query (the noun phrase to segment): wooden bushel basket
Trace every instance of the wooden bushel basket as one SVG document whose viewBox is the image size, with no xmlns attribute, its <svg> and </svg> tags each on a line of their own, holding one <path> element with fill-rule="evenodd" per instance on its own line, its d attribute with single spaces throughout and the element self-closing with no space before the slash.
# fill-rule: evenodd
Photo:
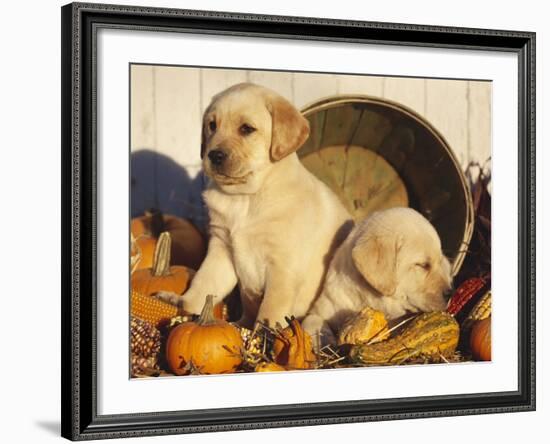
<svg viewBox="0 0 550 444">
<path fill-rule="evenodd" d="M 454 276 L 458 272 L 463 261 L 472 235 L 474 218 L 471 194 L 464 174 L 451 148 L 442 136 L 430 123 L 413 111 L 397 103 L 378 98 L 354 95 L 324 98 L 301 110 L 311 125 L 310 137 L 298 153 L 305 166 L 331 188 L 337 194 L 357 222 L 375 210 L 399 206 L 410 206 L 424 215 L 435 227 L 441 239 L 444 253 L 452 262 Z"/>
</svg>

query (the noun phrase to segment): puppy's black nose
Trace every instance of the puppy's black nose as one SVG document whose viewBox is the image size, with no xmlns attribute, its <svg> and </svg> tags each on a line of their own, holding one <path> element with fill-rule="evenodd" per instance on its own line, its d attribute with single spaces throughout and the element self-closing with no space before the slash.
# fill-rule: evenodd
<svg viewBox="0 0 550 444">
<path fill-rule="evenodd" d="M 224 151 L 217 149 L 213 150 L 211 150 L 208 154 L 208 156 L 212 164 L 218 166 L 222 164 L 227 156 L 227 155 Z"/>
</svg>

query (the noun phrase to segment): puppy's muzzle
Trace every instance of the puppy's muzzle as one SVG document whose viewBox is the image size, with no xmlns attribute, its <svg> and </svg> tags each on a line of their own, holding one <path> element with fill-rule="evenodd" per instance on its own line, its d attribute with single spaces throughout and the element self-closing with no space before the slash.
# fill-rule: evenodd
<svg viewBox="0 0 550 444">
<path fill-rule="evenodd" d="M 223 164 L 227 157 L 227 155 L 225 151 L 218 149 L 213 149 L 215 150 L 211 150 L 208 154 L 208 157 L 213 166 L 220 166 Z"/>
</svg>

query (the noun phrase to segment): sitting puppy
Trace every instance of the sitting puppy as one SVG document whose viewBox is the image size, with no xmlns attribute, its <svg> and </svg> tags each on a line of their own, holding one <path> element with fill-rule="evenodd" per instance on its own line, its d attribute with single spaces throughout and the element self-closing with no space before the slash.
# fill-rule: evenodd
<svg viewBox="0 0 550 444">
<path fill-rule="evenodd" d="M 204 170 L 210 181 L 203 195 L 210 217 L 208 254 L 191 282 L 190 288 L 183 296 L 163 294 L 162 298 L 173 303 L 181 303 L 184 310 L 191 313 L 200 313 L 207 295 L 214 295 L 214 303 L 220 302 L 239 283 L 243 313 L 240 325 L 251 327 L 257 319 L 274 326 L 278 322 L 285 326 L 285 316 L 303 317 L 321 291 L 323 279 L 334 252 L 350 231 L 352 225 L 350 216 L 335 194 L 302 165 L 296 153 L 309 136 L 309 123 L 291 103 L 271 90 L 252 84 L 238 84 L 215 96 L 203 116 L 201 156 Z"/>
<path fill-rule="evenodd" d="M 304 328 L 311 334 L 321 334 L 321 345 L 335 343 L 338 332 L 347 319 L 367 306 L 384 313 L 388 320 L 394 320 L 408 313 L 444 310 L 446 306 L 444 295 L 450 288 L 452 279 L 450 263 L 442 253 L 440 240 L 434 228 L 421 214 L 410 208 L 394 208 L 374 213 L 357 225 L 337 251 L 328 270 L 322 293 L 311 308 L 303 322 Z"/>
</svg>

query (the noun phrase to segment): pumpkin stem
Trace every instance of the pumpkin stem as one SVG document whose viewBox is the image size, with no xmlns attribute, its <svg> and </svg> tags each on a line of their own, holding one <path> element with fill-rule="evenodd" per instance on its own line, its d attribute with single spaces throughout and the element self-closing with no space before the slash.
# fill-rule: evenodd
<svg viewBox="0 0 550 444">
<path fill-rule="evenodd" d="M 160 209 L 153 208 L 149 208 L 151 209 L 145 211 L 145 215 L 150 218 L 150 225 L 149 229 L 151 234 L 153 238 L 158 238 L 161 233 L 165 230 L 165 226 L 163 214 Z"/>
<path fill-rule="evenodd" d="M 213 301 L 214 295 L 207 295 L 206 300 L 197 323 L 199 325 L 207 325 L 212 324 L 218 322 L 214 315 L 214 306 Z"/>
<path fill-rule="evenodd" d="M 159 237 L 157 243 L 155 247 L 154 258 L 153 262 L 152 271 L 153 276 L 165 276 L 170 274 L 170 262 L 171 240 L 170 234 L 167 232 L 162 232 Z"/>
</svg>

